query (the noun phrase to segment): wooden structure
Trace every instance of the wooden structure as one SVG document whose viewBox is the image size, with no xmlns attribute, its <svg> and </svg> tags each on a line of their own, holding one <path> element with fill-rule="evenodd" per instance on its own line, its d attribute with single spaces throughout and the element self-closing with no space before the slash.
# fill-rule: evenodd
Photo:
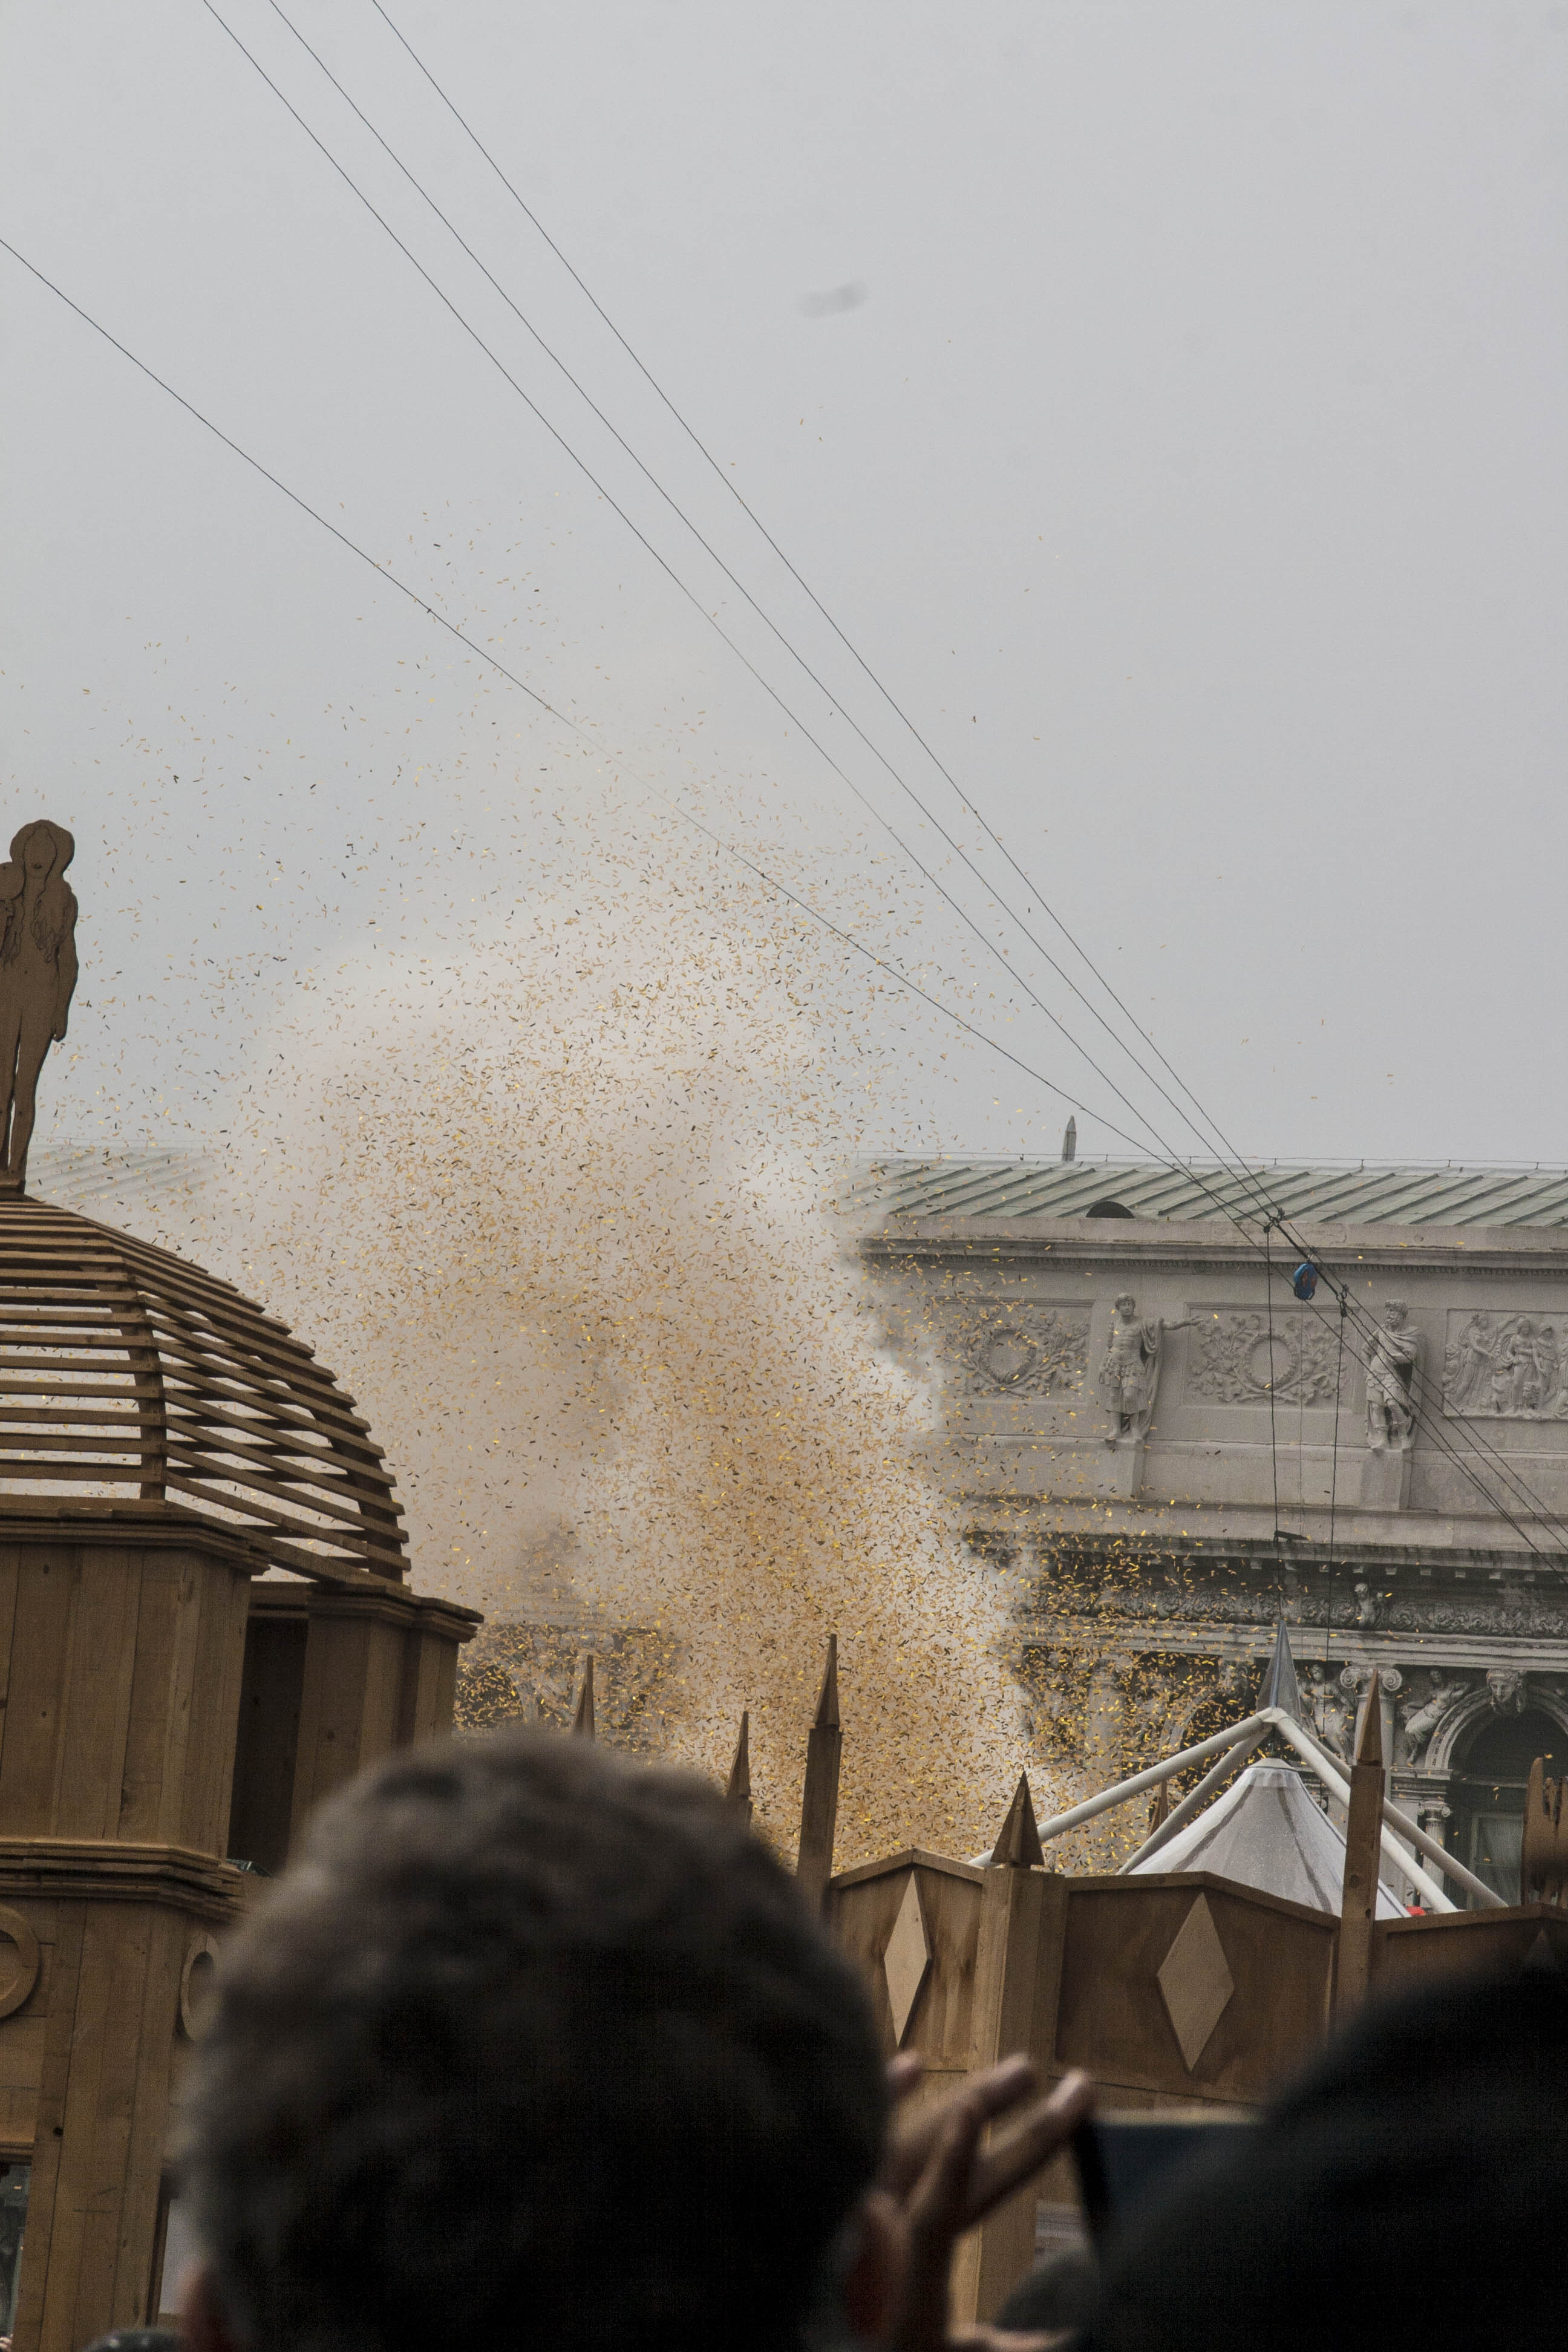
<svg viewBox="0 0 1568 2352">
<path fill-rule="evenodd" d="M 201 1521 L 264 1541 L 268 1562 L 309 1575 L 362 1570 L 399 1580 L 407 1573 L 401 1511 L 381 1454 L 351 1401 L 285 1326 L 196 1266 L 73 1213 L 24 1198 L 0 1198 L 0 1497 L 48 1498 L 52 1513 L 135 1504 L 176 1507 Z"/>
<path fill-rule="evenodd" d="M 0 2329 L 16 2352 L 72 2352 L 110 2327 L 144 2323 L 159 2312 L 170 2112 L 216 1937 L 243 1910 L 258 1870 L 276 1872 L 319 1801 L 374 1756 L 450 1726 L 458 1647 L 478 1625 L 475 1612 L 410 1593 L 401 1512 L 381 1454 L 350 1399 L 284 1326 L 198 1268 L 79 1216 L 15 1195 L 0 1198 L 0 2153 L 6 2199 L 27 2183 L 19 2274 L 0 2275 Z"/>
<path fill-rule="evenodd" d="M 824 1675 L 813 1725 L 808 1736 L 796 1870 L 797 1884 L 815 1910 L 821 1907 L 831 1872 L 837 1822 L 842 1743 L 837 1682 L 837 1634 L 828 1636 Z"/>
<path fill-rule="evenodd" d="M 1295 1697 L 1294 1674 L 1283 1633 L 1259 1714 L 1041 1825 L 1021 1780 L 988 1860 L 964 1862 L 912 1847 L 830 1877 L 825 1916 L 868 1983 L 888 2052 L 918 2051 L 932 2095 L 1014 2052 L 1030 2054 L 1047 2080 L 1080 2067 L 1096 2081 L 1104 2110 L 1236 2114 L 1268 2098 L 1346 2012 L 1368 1996 L 1458 1971 L 1550 1962 L 1568 1969 L 1568 1909 L 1542 1900 L 1509 1907 L 1448 1855 L 1439 1864 L 1479 1907 L 1461 1911 L 1415 1861 L 1406 1842 L 1415 1826 L 1387 1802 L 1374 1688 L 1349 1782 L 1277 1699 Z M 1152 1860 L 1202 1799 L 1272 1734 L 1310 1763 L 1349 1812 L 1339 1914 L 1197 1870 L 1161 1872 Z M 965 2241 L 955 2274 L 955 2318 L 991 2319 L 1035 2258 L 1037 2205 L 1076 2202 L 1076 2181 L 1061 2158 Z M 1207 1764 L 1189 1796 L 1152 1824 L 1143 1847 L 1114 1874 L 1071 1875 L 1047 1867 L 1054 1835 Z M 1558 1847 L 1561 1791 L 1535 1774 L 1526 1870 L 1558 1889 L 1568 1866 Z M 1415 1874 L 1433 1905 L 1423 1916 L 1378 1916 L 1379 1864 L 1386 1874 Z"/>
</svg>

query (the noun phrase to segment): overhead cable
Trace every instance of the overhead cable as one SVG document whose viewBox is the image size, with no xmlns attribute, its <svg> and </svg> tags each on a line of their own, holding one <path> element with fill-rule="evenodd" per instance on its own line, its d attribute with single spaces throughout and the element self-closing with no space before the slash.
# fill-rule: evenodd
<svg viewBox="0 0 1568 2352">
<path fill-rule="evenodd" d="M 1141 1025 L 1089 953 L 1040 892 L 976 804 L 807 581 L 619 327 L 387 11 L 382 0 L 372 0 L 372 5 L 515 205 L 542 238 L 674 420 L 884 701 L 956 795 L 962 807 L 979 825 L 1048 919 L 1203 1117 L 1208 1118 L 1152 1036 Z M 1113 1039 L 1116 1033 L 1067 974 L 1059 975 Z M 1061 970 L 1026 929 L 1025 934 L 1056 971 Z"/>
<path fill-rule="evenodd" d="M 577 721 L 552 705 L 485 646 L 470 637 L 251 455 L 158 374 L 7 240 L 0 236 L 0 246 L 89 327 L 264 479 L 448 634 L 603 758 L 605 746 Z M 677 817 L 847 948 L 1026 1076 L 1139 1150 L 1148 1148 L 986 1032 L 954 1011 L 889 959 L 879 956 L 645 778 L 627 769 L 637 784 Z M 1476 1472 L 1434 1424 L 1432 1437 L 1494 1512 L 1512 1527 L 1529 1549 L 1543 1557 L 1521 1523 L 1485 1488 Z M 1193 1177 L 1268 1265 L 1267 1253 L 1247 1234 L 1244 1222 L 1178 1160 L 1169 1157 L 1159 1163 Z M 1538 1497 L 1531 1496 L 1538 1514 L 1563 1526 Z"/>
<path fill-rule="evenodd" d="M 1190 1116 L 1140 1059 L 1138 1054 L 1120 1035 L 1013 907 L 998 891 L 991 879 L 974 861 L 958 838 L 942 823 L 938 814 L 914 789 L 860 725 L 847 708 L 738 576 L 678 501 L 633 447 L 582 383 L 485 263 L 436 200 L 283 9 L 279 0 L 269 0 L 270 7 L 388 157 L 465 254 L 479 270 L 536 343 L 798 667 L 1047 966 L 1126 1056 L 1139 1072 L 1188 1126 L 1194 1125 Z M 896 844 L 900 851 L 916 867 L 925 881 L 937 890 L 981 944 L 1006 971 L 1010 979 L 1022 985 L 1033 1003 L 1054 1025 L 1104 1083 L 1111 1087 L 1123 1105 L 1135 1118 L 1144 1115 L 1044 1002 L 1027 981 L 1021 976 L 1016 966 L 988 933 L 983 930 L 951 891 L 952 894 L 919 856 L 911 845 L 852 780 L 841 766 L 782 698 L 616 502 L 555 425 L 542 413 L 425 268 L 419 263 L 325 144 L 325 143 L 305 121 L 234 32 L 210 0 L 203 0 L 211 14 L 295 120 L 321 151 L 353 191 L 437 294 L 447 307 L 537 416 L 545 425 L 567 455 L 586 477 L 613 509 L 623 520 L 688 600 L 729 648 L 735 655 L 833 772 Z M 758 528 L 763 536 L 852 654 L 856 651 L 767 531 L 757 522 Z M 1007 854 L 1015 871 L 1034 898 L 1044 907 L 1047 905 L 1027 877 Z M 1087 963 L 1087 955 L 1052 913 L 1050 919 Z M 601 309 L 575 271 L 562 257 L 563 264 L 596 310 Z M 701 453 L 723 479 L 728 478 L 694 435 L 689 436 Z M 898 712 L 898 706 L 888 696 L 858 653 L 854 656 Z M 993 840 L 996 840 L 981 814 L 965 802 L 971 814 Z M 1206 1148 L 1213 1148 L 1213 1138 L 1194 1127 L 1194 1130 Z M 451 105 L 422 65 L 419 67 L 445 103 Z M 739 493 L 734 494 L 752 522 L 758 520 Z M 475 138 L 474 142 L 493 169 L 500 169 Z M 691 434 L 684 420 L 666 399 L 666 404 L 681 423 L 684 430 Z M 559 249 L 541 227 L 541 233 L 559 255 Z M 528 217 L 539 226 L 536 217 L 523 206 Z M 1156 1138 L 1168 1151 L 1172 1147 L 1163 1138 Z M 1096 971 L 1095 977 L 1114 994 Z M 648 374 L 640 361 L 637 362 L 643 374 Z M 470 139 L 475 137 L 466 124 L 463 125 Z M 1158 1049 L 1152 1046 L 1152 1039 L 1144 1039 L 1158 1055 Z M 930 750 L 924 745 L 923 739 L 915 735 L 921 747 Z M 517 194 L 500 174 L 510 194 Z M 951 776 L 946 779 L 959 790 Z M 391 26 L 391 19 L 385 19 L 395 33 L 397 28 Z M 629 345 L 625 347 L 635 360 Z M 617 340 L 626 341 L 617 334 Z M 651 384 L 655 380 L 648 376 Z M 1090 962 L 1089 969 L 1095 971 Z"/>
<path fill-rule="evenodd" d="M 709 612 L 696 593 L 623 508 L 556 425 L 558 428 L 510 371 L 503 362 L 415 255 L 316 131 L 305 120 L 218 10 L 214 0 L 201 0 L 212 18 L 224 31 L 272 93 L 504 380 L 620 520 L 626 525 L 685 599 L 710 629 L 710 627 L 826 764 L 892 841 L 930 887 L 936 890 L 976 940 L 1002 967 L 1014 985 L 1017 985 L 1101 1080 L 1112 1090 L 1135 1118 L 1142 1116 L 1138 1108 L 1044 1002 L 1023 973 L 990 934 L 980 927 L 962 903 L 939 877 L 926 865 L 911 844 L 908 842 L 767 678 L 735 640 L 723 627 L 714 614 Z M 992 887 L 960 846 L 933 816 L 930 818 L 989 891 Z M 1107 1121 L 1109 1131 L 1129 1140 L 1124 1130 Z M 795 656 L 816 684 L 821 685 L 798 655 Z M 1171 1149 L 1151 1126 L 1151 1131 L 1167 1152 Z M 915 794 L 916 805 L 930 815 Z M 788 642 L 779 631 L 774 632 L 788 647 Z M 679 515 L 679 509 L 671 499 L 668 502 Z M 432 209 L 437 211 L 437 216 L 445 220 L 432 202 Z M 1140 1150 L 1147 1145 L 1134 1146 Z M 857 726 L 855 732 L 862 733 Z M 1012 916 L 1012 909 L 1005 909 Z M 301 46 L 310 47 L 301 40 Z M 281 9 L 277 12 L 282 16 Z"/>
</svg>

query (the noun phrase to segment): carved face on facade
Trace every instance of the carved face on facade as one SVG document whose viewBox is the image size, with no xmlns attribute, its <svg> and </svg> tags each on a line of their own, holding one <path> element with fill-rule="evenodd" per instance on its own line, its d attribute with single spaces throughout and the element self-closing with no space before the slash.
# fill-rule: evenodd
<svg viewBox="0 0 1568 2352">
<path fill-rule="evenodd" d="M 1407 1301 L 1392 1299 L 1384 1303 L 1384 1318 L 1385 1327 L 1392 1331 L 1397 1331 L 1403 1327 L 1408 1311 Z"/>
<path fill-rule="evenodd" d="M 1136 1300 L 1132 1294 L 1125 1293 L 1119 1296 L 1115 1303 L 1116 1312 L 1123 1322 L 1131 1322 L 1136 1318 Z"/>
</svg>

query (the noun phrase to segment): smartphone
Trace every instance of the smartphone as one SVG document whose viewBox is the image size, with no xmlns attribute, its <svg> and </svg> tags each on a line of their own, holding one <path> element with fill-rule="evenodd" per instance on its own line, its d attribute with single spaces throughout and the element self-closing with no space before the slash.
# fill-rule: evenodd
<svg viewBox="0 0 1568 2352">
<path fill-rule="evenodd" d="M 1090 2235 L 1097 2243 L 1132 2217 L 1152 2193 L 1173 2185 L 1179 2172 L 1226 2145 L 1231 2136 L 1253 2122 L 1250 2116 L 1192 2116 L 1115 2113 L 1085 2118 L 1074 2135 L 1073 2147 L 1081 2200 Z"/>
</svg>

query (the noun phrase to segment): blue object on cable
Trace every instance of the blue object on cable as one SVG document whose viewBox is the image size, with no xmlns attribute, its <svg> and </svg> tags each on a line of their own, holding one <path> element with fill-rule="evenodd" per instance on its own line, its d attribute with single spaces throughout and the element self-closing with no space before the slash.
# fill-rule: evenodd
<svg viewBox="0 0 1568 2352">
<path fill-rule="evenodd" d="M 1310 1262 L 1303 1262 L 1295 1269 L 1291 1285 L 1294 1296 L 1302 1300 L 1310 1300 L 1314 1297 L 1319 1277 L 1317 1270 Z"/>
</svg>

